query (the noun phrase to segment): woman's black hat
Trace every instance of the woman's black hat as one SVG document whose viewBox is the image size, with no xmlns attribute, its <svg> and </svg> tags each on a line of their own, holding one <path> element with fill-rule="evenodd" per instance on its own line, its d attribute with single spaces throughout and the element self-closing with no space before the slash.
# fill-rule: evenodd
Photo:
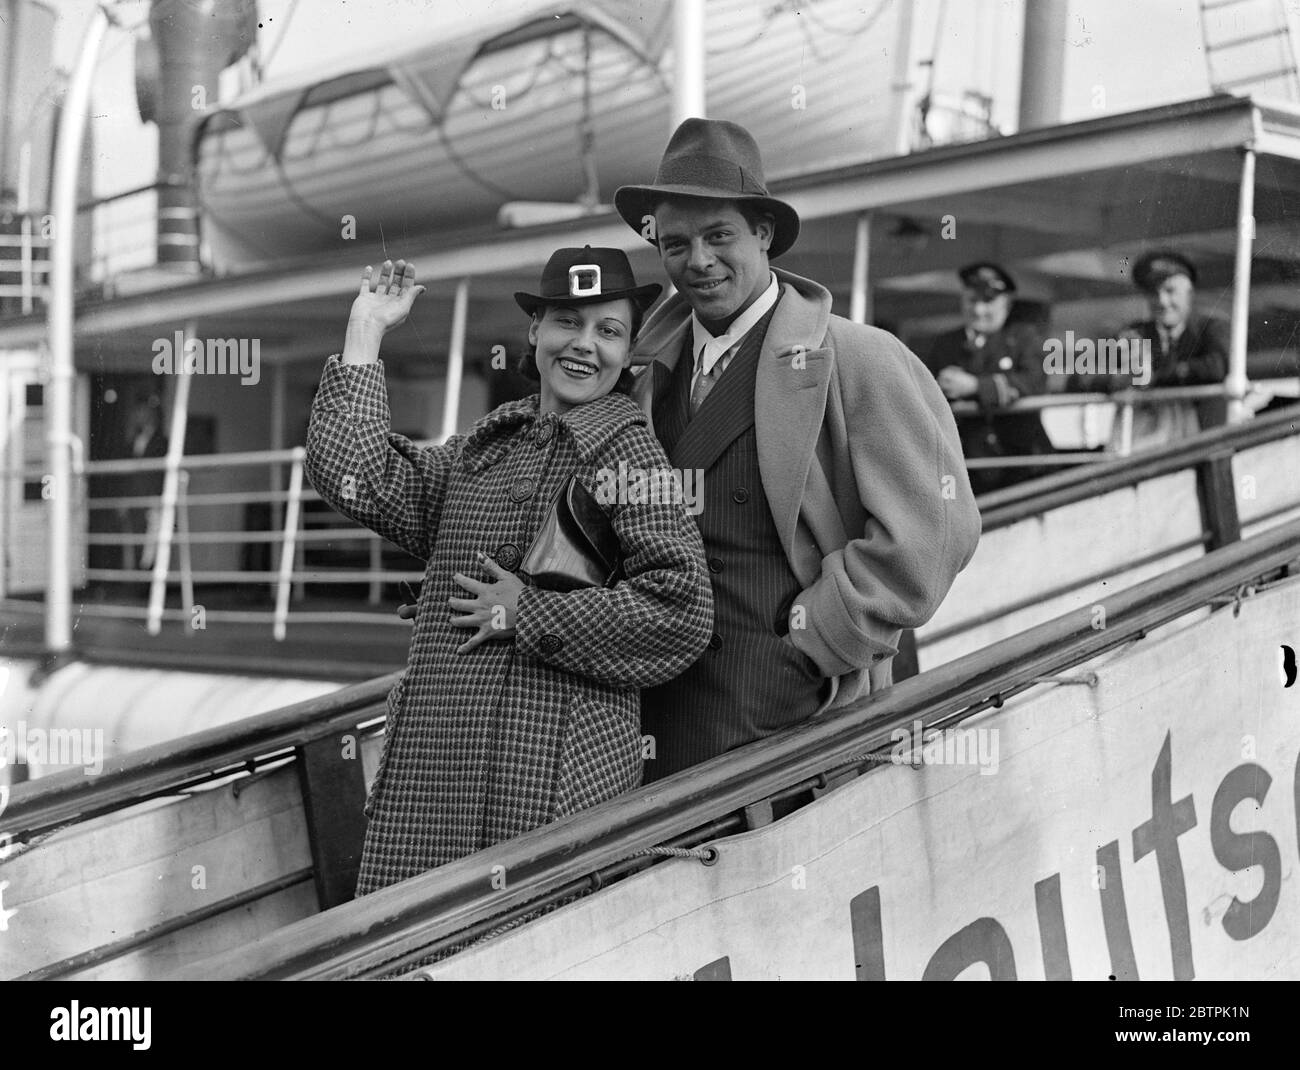
<svg viewBox="0 0 1300 1070">
<path fill-rule="evenodd" d="M 655 283 L 638 286 L 626 254 L 619 248 L 594 248 L 588 245 L 581 248 L 562 248 L 552 254 L 543 270 L 538 293 L 514 292 L 514 298 L 521 309 L 531 315 L 539 308 L 558 304 L 579 305 L 628 298 L 643 312 L 659 297 L 663 287 Z"/>
</svg>

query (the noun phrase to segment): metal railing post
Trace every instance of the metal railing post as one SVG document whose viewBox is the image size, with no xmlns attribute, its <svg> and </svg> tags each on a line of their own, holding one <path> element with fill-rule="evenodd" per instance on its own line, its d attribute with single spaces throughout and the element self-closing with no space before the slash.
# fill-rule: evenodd
<svg viewBox="0 0 1300 1070">
<path fill-rule="evenodd" d="M 1237 219 L 1232 314 L 1228 369 L 1225 387 L 1228 400 L 1228 423 L 1238 423 L 1250 416 L 1244 401 L 1249 387 L 1247 373 L 1247 333 L 1250 303 L 1251 259 L 1255 225 L 1254 204 L 1256 157 L 1254 149 L 1247 147 L 1243 153 Z"/>
<path fill-rule="evenodd" d="M 673 49 L 674 57 L 672 110 L 671 121 L 674 129 L 687 118 L 702 118 L 706 116 L 705 49 L 705 0 L 673 0 Z"/>
<path fill-rule="evenodd" d="M 76 224 L 76 199 L 83 139 L 94 69 L 109 22 L 108 11 L 97 2 L 94 7 L 62 109 L 55 156 L 52 204 L 54 229 L 49 271 L 49 302 L 47 312 L 49 342 L 48 363 L 49 372 L 45 435 L 47 469 L 54 493 L 48 500 L 48 565 L 45 596 L 45 646 L 53 653 L 71 648 L 71 579 L 70 575 L 71 507 L 70 443 L 73 428 L 72 397 L 75 374 L 74 351 L 74 239 Z"/>
<path fill-rule="evenodd" d="M 183 456 L 192 376 L 186 371 L 185 360 L 187 355 L 183 352 L 175 355 L 176 390 L 173 401 L 158 531 L 158 542 L 153 566 L 146 628 L 150 635 L 160 634 L 175 522 L 181 460 Z M 195 322 L 191 321 L 185 325 L 183 349 L 187 349 L 197 333 Z"/>
<path fill-rule="evenodd" d="M 856 323 L 867 324 L 872 316 L 869 283 L 870 231 L 872 213 L 868 210 L 858 214 L 856 224 L 852 285 L 850 304 L 850 319 Z"/>
<path fill-rule="evenodd" d="M 465 277 L 458 282 L 454 300 L 449 357 L 440 443 L 444 443 L 456 432 L 463 372 L 469 280 Z"/>
<path fill-rule="evenodd" d="M 179 541 L 182 604 L 187 615 L 184 625 L 186 632 L 193 633 L 194 589 L 188 508 L 188 488 L 191 474 L 183 469 L 179 474 L 177 525 Z"/>
<path fill-rule="evenodd" d="M 1117 452 L 1119 456 L 1124 457 L 1129 456 L 1132 449 L 1134 407 L 1132 401 L 1126 401 L 1120 407 L 1116 415 L 1120 422 L 1119 443 Z"/>
<path fill-rule="evenodd" d="M 287 620 L 299 521 L 305 457 L 305 448 L 295 446 L 290 476 L 290 486 L 283 530 L 282 552 L 277 587 L 276 607 L 273 627 L 275 639 L 279 641 L 285 638 L 287 630 Z"/>
<path fill-rule="evenodd" d="M 16 209 L 21 221 L 20 267 L 21 307 L 23 314 L 30 314 L 34 309 L 33 252 L 30 193 L 32 146 L 30 141 L 24 141 L 20 148 Z"/>
<path fill-rule="evenodd" d="M 382 568 L 382 544 L 379 536 L 373 534 L 368 541 L 369 567 L 373 577 L 370 581 L 368 592 L 368 604 L 377 605 L 381 602 L 382 582 L 378 575 Z"/>
</svg>

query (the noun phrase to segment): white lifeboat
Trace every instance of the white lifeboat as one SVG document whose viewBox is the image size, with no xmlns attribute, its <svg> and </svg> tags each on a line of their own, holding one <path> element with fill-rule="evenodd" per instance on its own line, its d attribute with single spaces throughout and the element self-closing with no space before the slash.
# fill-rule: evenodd
<svg viewBox="0 0 1300 1070">
<path fill-rule="evenodd" d="M 610 200 L 617 185 L 651 180 L 671 127 L 671 7 L 616 0 L 582 4 L 533 3 L 509 22 L 478 20 L 474 31 L 428 41 L 399 54 L 359 61 L 353 69 L 291 82 L 268 83 L 203 117 L 196 141 L 197 182 L 211 260 L 217 272 L 335 247 L 352 219 L 357 240 L 390 243 L 408 236 L 491 225 L 506 202 Z M 830 164 L 854 162 L 894 153 L 901 119 L 894 53 L 902 4 L 863 5 L 841 0 L 759 6 L 751 0 L 711 0 L 706 6 L 706 82 L 710 116 L 741 122 L 765 148 L 768 181 Z M 589 183 L 582 148 L 587 131 L 596 187 Z"/>
</svg>

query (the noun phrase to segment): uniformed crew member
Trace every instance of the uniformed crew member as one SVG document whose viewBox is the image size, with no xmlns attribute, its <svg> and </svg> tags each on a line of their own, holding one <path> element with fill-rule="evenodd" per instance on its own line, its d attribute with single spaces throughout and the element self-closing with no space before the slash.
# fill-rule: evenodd
<svg viewBox="0 0 1300 1070">
<path fill-rule="evenodd" d="M 1147 387 L 1160 387 L 1222 383 L 1227 375 L 1230 338 L 1228 323 L 1195 312 L 1196 267 L 1185 256 L 1163 249 L 1143 256 L 1133 267 L 1134 282 L 1148 297 L 1150 318 L 1129 325 L 1127 330 L 1150 342 L 1154 367 Z M 1225 397 L 1134 406 L 1132 444 L 1134 450 L 1161 445 L 1225 423 L 1228 410 Z"/>
<path fill-rule="evenodd" d="M 980 411 L 956 416 L 964 454 L 968 458 L 1035 455 L 1054 452 L 1038 412 L 997 413 L 1021 397 L 1046 392 L 1043 340 L 1031 324 L 1007 324 L 1016 290 L 1014 279 L 997 264 L 981 261 L 960 270 L 963 326 L 936 338 L 925 361 L 950 402 L 965 401 L 977 403 Z M 970 474 L 972 487 L 977 495 L 1017 483 L 1051 470 L 1037 467 L 973 468 Z"/>
</svg>

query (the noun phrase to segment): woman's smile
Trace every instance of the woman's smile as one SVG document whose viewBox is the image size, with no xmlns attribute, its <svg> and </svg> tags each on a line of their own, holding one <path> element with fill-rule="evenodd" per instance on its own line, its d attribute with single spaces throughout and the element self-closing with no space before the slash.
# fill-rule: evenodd
<svg viewBox="0 0 1300 1070">
<path fill-rule="evenodd" d="M 565 371 L 576 378 L 585 379 L 596 374 L 598 370 L 596 365 L 573 358 L 561 358 L 560 365 Z"/>
</svg>

